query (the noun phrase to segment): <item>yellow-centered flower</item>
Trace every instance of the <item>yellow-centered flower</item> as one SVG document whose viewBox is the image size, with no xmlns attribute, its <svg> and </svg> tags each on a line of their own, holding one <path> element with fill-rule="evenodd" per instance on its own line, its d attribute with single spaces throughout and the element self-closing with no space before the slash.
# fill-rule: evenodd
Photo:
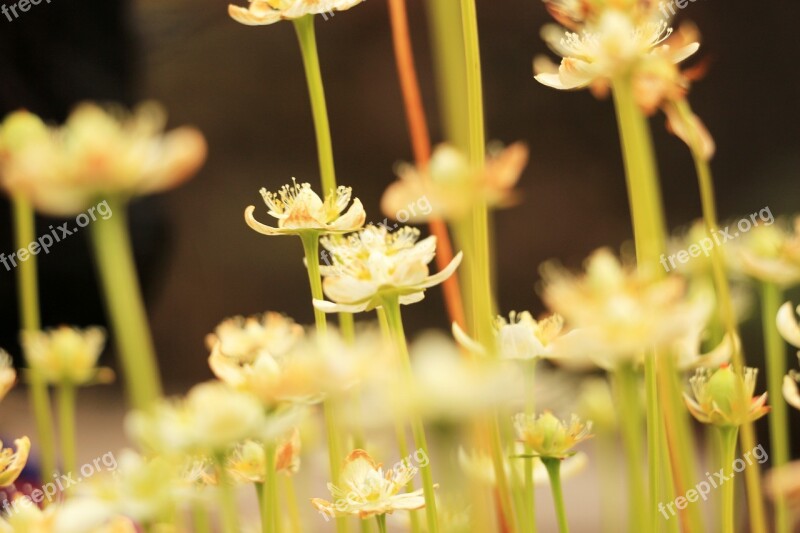
<svg viewBox="0 0 800 533">
<path fill-rule="evenodd" d="M 266 479 L 266 455 L 263 443 L 251 440 L 247 440 L 236 447 L 228 460 L 227 467 L 234 479 L 242 483 L 263 483 Z M 294 475 L 300 468 L 300 454 L 301 444 L 299 431 L 296 427 L 279 443 L 274 455 L 275 471 L 290 475 Z"/>
<path fill-rule="evenodd" d="M 532 454 L 544 458 L 554 458 L 563 459 L 575 454 L 572 450 L 576 445 L 592 437 L 591 432 L 592 422 L 582 422 L 577 415 L 572 415 L 569 423 L 556 418 L 549 410 L 540 415 L 519 413 L 514 418 L 514 424 L 518 440 L 523 443 L 531 449 Z"/>
<path fill-rule="evenodd" d="M 153 103 L 142 104 L 131 114 L 116 108 L 105 109 L 89 102 L 75 108 L 62 127 L 50 129 L 47 135 L 36 134 L 28 136 L 26 141 L 0 161 L 3 187 L 11 192 L 24 194 L 41 213 L 56 216 L 74 215 L 85 210 L 102 198 L 110 196 L 130 197 L 160 192 L 176 187 L 194 175 L 206 159 L 206 141 L 197 129 L 185 127 L 164 133 L 166 115 L 161 107 Z"/>
<path fill-rule="evenodd" d="M 250 0 L 249 9 L 233 5 L 229 5 L 228 11 L 230 16 L 239 23 L 252 26 L 269 25 L 284 20 L 293 20 L 307 15 L 326 14 L 332 15 L 335 11 L 345 11 L 365 0 Z"/>
<path fill-rule="evenodd" d="M 245 220 L 252 229 L 265 235 L 300 235 L 304 233 L 316 233 L 321 234 L 353 232 L 361 228 L 366 220 L 366 215 L 359 198 L 352 199 L 351 205 L 352 188 L 340 186 L 326 196 L 324 201 L 313 191 L 308 183 L 297 184 L 294 180 L 292 184 L 285 185 L 276 193 L 270 192 L 263 188 L 260 192 L 271 216 L 277 219 L 277 227 L 267 226 L 257 221 L 254 216 L 255 206 L 249 206 L 245 212 Z"/>
<path fill-rule="evenodd" d="M 84 330 L 64 326 L 47 331 L 22 332 L 21 341 L 27 363 L 41 374 L 46 381 L 53 384 L 65 383 L 80 385 L 98 382 L 107 382 L 113 379 L 113 372 L 107 368 L 97 368 L 97 362 L 104 348 L 106 337 L 104 331 L 97 327 L 91 327 Z"/>
<path fill-rule="evenodd" d="M 407 484 L 416 474 L 418 469 L 405 463 L 400 463 L 390 470 L 384 472 L 380 464 L 376 463 L 366 451 L 358 449 L 347 455 L 338 486 L 328 482 L 328 488 L 334 498 L 333 502 L 316 498 L 312 499 L 312 504 L 319 512 L 335 516 L 356 515 L 363 519 L 376 515 L 390 514 L 398 510 L 414 510 L 424 508 L 425 502 L 422 489 L 409 493 L 402 492 Z"/>
<path fill-rule="evenodd" d="M 684 396 L 688 409 L 697 420 L 703 423 L 721 426 L 737 426 L 754 421 L 767 414 L 770 408 L 766 405 L 767 393 L 754 397 L 757 369 L 753 368 L 745 368 L 743 378 L 727 365 L 715 371 L 700 368 L 690 380 L 694 398 L 684 392 Z"/>
<path fill-rule="evenodd" d="M 391 234 L 385 227 L 369 225 L 360 232 L 345 236 L 333 235 L 320 239 L 324 248 L 323 261 L 327 264 L 321 267 L 324 294 L 333 302 L 314 300 L 315 307 L 325 312 L 349 312 L 354 313 L 371 310 L 381 305 L 384 297 L 398 297 L 401 304 L 415 303 L 423 299 L 425 290 L 441 283 L 452 275 L 462 260 L 462 252 L 458 253 L 447 267 L 434 275 L 430 274 L 428 265 L 434 259 L 437 239 L 433 235 L 418 242 L 420 231 L 406 226 Z"/>
<path fill-rule="evenodd" d="M 775 283 L 786 288 L 794 286 L 800 283 L 800 215 L 793 220 L 793 227 L 790 227 L 786 220 L 775 220 L 771 223 L 762 224 L 754 227 L 735 242 L 735 253 L 733 259 L 733 266 L 748 276 L 763 282 Z"/>
</svg>

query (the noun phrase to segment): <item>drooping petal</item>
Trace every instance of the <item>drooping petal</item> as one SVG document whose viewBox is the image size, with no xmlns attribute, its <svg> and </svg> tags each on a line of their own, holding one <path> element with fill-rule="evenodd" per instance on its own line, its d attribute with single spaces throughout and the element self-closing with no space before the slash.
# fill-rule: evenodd
<svg viewBox="0 0 800 533">
<path fill-rule="evenodd" d="M 245 221 L 250 228 L 262 234 L 270 236 L 286 234 L 287 232 L 283 230 L 265 225 L 257 221 L 253 215 L 256 206 L 248 206 L 245 211 Z"/>
<path fill-rule="evenodd" d="M 800 410 L 800 389 L 797 380 L 790 376 L 785 376 L 784 378 L 782 390 L 785 401 L 795 408 Z"/>
<path fill-rule="evenodd" d="M 798 324 L 797 317 L 793 304 L 790 302 L 785 302 L 780 308 L 777 314 L 776 320 L 777 328 L 783 338 L 789 343 L 800 349 L 800 324 Z"/>
</svg>

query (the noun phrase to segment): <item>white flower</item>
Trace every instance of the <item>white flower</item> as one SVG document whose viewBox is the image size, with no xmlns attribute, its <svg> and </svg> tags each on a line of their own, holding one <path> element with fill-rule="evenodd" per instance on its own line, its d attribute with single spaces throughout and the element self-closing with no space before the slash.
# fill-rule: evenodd
<svg viewBox="0 0 800 533">
<path fill-rule="evenodd" d="M 462 448 L 459 448 L 458 459 L 461 468 L 467 476 L 489 485 L 496 485 L 496 476 L 493 462 L 491 457 L 488 453 L 477 451 L 468 452 Z M 562 460 L 560 473 L 562 481 L 575 476 L 585 469 L 588 464 L 588 456 L 582 452 L 578 452 Z M 534 460 L 534 467 L 533 476 L 535 485 L 549 485 L 549 478 L 546 468 L 540 461 Z M 504 461 L 507 478 L 512 474 L 512 468 L 516 469 L 518 478 L 522 479 L 524 475 L 523 467 L 525 462 L 518 458 L 512 458 Z M 520 443 L 517 447 L 518 455 L 525 454 Z"/>
<path fill-rule="evenodd" d="M 229 15 L 239 23 L 252 26 L 261 25 L 269 25 L 279 21 L 296 19 L 307 15 L 326 14 L 331 14 L 336 11 L 345 11 L 365 0 L 250 0 L 250 4 L 248 9 L 233 5 L 229 5 Z"/>
<path fill-rule="evenodd" d="M 381 305 L 384 297 L 398 297 L 401 304 L 410 304 L 422 300 L 426 289 L 441 283 L 452 275 L 462 260 L 462 253 L 458 254 L 446 268 L 431 276 L 428 266 L 435 256 L 436 238 L 432 236 L 417 242 L 420 231 L 406 226 L 391 234 L 385 227 L 370 225 L 358 233 L 346 236 L 334 235 L 320 239 L 322 246 L 330 253 L 331 263 L 321 268 L 325 295 L 334 302 L 314 300 L 315 307 L 325 312 L 349 312 L 353 313 L 371 310 Z M 327 255 L 323 254 L 323 260 L 327 263 Z"/>
<path fill-rule="evenodd" d="M 0 402 L 16 384 L 17 375 L 11 358 L 7 353 L 0 349 Z"/>
<path fill-rule="evenodd" d="M 425 502 L 422 489 L 409 493 L 400 493 L 419 470 L 404 463 L 386 472 L 363 450 L 357 449 L 350 453 L 346 459 L 338 485 L 329 482 L 328 487 L 334 499 L 333 503 L 317 498 L 312 499 L 312 504 L 318 511 L 334 516 L 356 515 L 363 519 L 374 515 L 391 514 L 397 510 L 414 510 L 424 508 Z"/>
<path fill-rule="evenodd" d="M 226 357 L 234 358 L 242 363 L 255 361 L 259 355 L 266 353 L 275 356 L 281 356 L 288 352 L 304 335 L 304 329 L 288 317 L 276 312 L 267 312 L 262 314 L 248 317 L 238 316 L 226 319 L 216 327 L 214 332 L 206 337 L 206 343 L 209 350 L 216 350 Z"/>
<path fill-rule="evenodd" d="M 41 374 L 47 382 L 55 384 L 66 382 L 77 385 L 86 384 L 93 381 L 108 381 L 110 370 L 96 367 L 97 362 L 104 348 L 106 337 L 104 331 L 97 327 L 91 327 L 84 330 L 63 326 L 52 330 L 32 332 L 25 331 L 20 335 L 27 363 Z"/>
<path fill-rule="evenodd" d="M 276 194 L 262 188 L 260 192 L 269 210 L 269 214 L 278 220 L 278 227 L 267 226 L 257 221 L 253 215 L 255 207 L 250 205 L 245 212 L 245 220 L 252 229 L 265 235 L 283 235 L 290 234 L 299 235 L 305 233 L 348 233 L 360 229 L 365 222 L 366 214 L 359 199 L 353 199 L 351 206 L 352 188 L 341 186 L 327 195 L 324 201 L 313 191 L 308 183 L 297 184 L 294 180 L 292 184 L 283 186 Z"/>
<path fill-rule="evenodd" d="M 800 215 L 793 220 L 793 227 L 789 226 L 784 219 L 772 223 L 756 226 L 736 241 L 734 259 L 733 266 L 748 276 L 761 281 L 775 283 L 784 287 L 790 287 L 800 283 Z"/>
</svg>

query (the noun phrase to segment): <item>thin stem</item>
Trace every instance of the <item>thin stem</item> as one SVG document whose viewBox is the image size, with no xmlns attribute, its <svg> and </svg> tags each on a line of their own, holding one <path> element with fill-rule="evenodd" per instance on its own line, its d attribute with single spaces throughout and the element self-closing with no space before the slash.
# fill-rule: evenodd
<svg viewBox="0 0 800 533">
<path fill-rule="evenodd" d="M 555 509 L 558 521 L 560 533 L 568 533 L 569 529 L 566 514 L 560 475 L 560 470 L 561 460 L 557 458 L 542 457 L 542 461 L 547 470 L 550 481 L 554 502 Z"/>
<path fill-rule="evenodd" d="M 312 296 L 313 299 L 321 300 L 324 298 L 320 273 L 319 252 L 319 235 L 314 232 L 301 235 L 307 268 L 308 277 Z M 323 337 L 327 332 L 327 325 L 326 314 L 318 309 L 314 308 L 315 321 L 317 334 Z"/>
<path fill-rule="evenodd" d="M 764 338 L 768 394 L 772 399 L 769 420 L 769 426 L 771 446 L 771 456 L 773 468 L 780 468 L 788 463 L 790 457 L 788 428 L 789 424 L 787 409 L 782 393 L 782 382 L 787 371 L 786 354 L 784 344 L 775 324 L 775 318 L 783 301 L 783 292 L 775 283 L 761 282 L 762 300 L 762 325 Z M 789 532 L 788 510 L 786 498 L 777 494 L 774 507 L 775 517 L 775 532 L 780 533 L 785 533 Z"/>
<path fill-rule="evenodd" d="M 293 20 L 300 47 L 306 76 L 314 123 L 323 195 L 327 195 L 336 188 L 336 181 L 330 127 L 317 47 L 313 14 Z"/>
<path fill-rule="evenodd" d="M 76 402 L 76 386 L 70 383 L 64 382 L 58 385 L 58 406 L 59 426 L 61 441 L 61 453 L 64 470 L 67 474 L 72 474 L 77 475 L 77 463 L 76 422 L 75 418 Z"/>
<path fill-rule="evenodd" d="M 261 482 L 256 482 L 254 485 L 258 502 L 259 514 L 263 533 L 272 533 L 272 524 L 266 494 L 265 483 Z"/>
<path fill-rule="evenodd" d="M 628 365 L 624 365 L 617 370 L 614 381 L 617 397 L 617 404 L 620 409 L 620 427 L 625 448 L 625 456 L 627 463 L 627 482 L 629 494 L 628 503 L 630 514 L 629 531 L 646 531 L 646 517 L 645 488 L 640 474 L 643 462 L 643 453 L 640 435 L 641 423 L 641 413 L 639 407 L 639 398 L 638 377 L 633 367 Z"/>
<path fill-rule="evenodd" d="M 535 493 L 535 489 L 533 475 L 535 460 L 531 457 L 524 458 L 524 515 L 526 519 L 526 531 L 532 533 L 536 533 Z M 535 381 L 536 359 L 523 362 L 524 367 L 526 398 L 525 410 L 528 415 L 533 415 L 535 412 Z M 527 456 L 533 453 L 531 446 L 526 445 L 525 451 Z"/>
<path fill-rule="evenodd" d="M 207 508 L 203 504 L 196 502 L 191 505 L 192 525 L 192 530 L 196 533 L 212 533 L 209 514 Z"/>
<path fill-rule="evenodd" d="M 161 384 L 155 352 L 146 312 L 135 267 L 134 258 L 129 236 L 125 201 L 117 197 L 108 197 L 107 202 L 114 214 L 106 220 L 95 223 L 90 227 L 95 258 L 103 289 L 107 309 L 116 339 L 118 356 L 123 370 L 129 401 L 134 409 L 145 409 L 161 395 Z"/>
<path fill-rule="evenodd" d="M 281 528 L 277 472 L 275 463 L 276 447 L 274 443 L 269 443 L 264 445 L 265 462 L 266 467 L 265 476 L 265 481 L 263 489 L 264 507 L 267 513 L 266 520 L 267 528 L 264 529 L 265 533 L 278 533 Z"/>
<path fill-rule="evenodd" d="M 376 520 L 378 524 L 379 533 L 386 533 L 387 530 L 386 525 L 386 518 L 385 514 L 378 514 L 380 515 L 376 515 Z"/>
<path fill-rule="evenodd" d="M 721 465 L 728 480 L 723 482 L 722 487 L 722 498 L 720 522 L 721 533 L 734 533 L 734 516 L 735 508 L 734 506 L 735 484 L 731 478 L 733 477 L 733 466 L 736 449 L 738 431 L 738 427 L 720 427 L 719 429 L 722 452 L 721 457 L 722 464 Z"/>
<path fill-rule="evenodd" d="M 239 517 L 234 486 L 226 468 L 224 456 L 220 455 L 215 457 L 216 467 L 218 477 L 219 499 L 221 510 L 223 533 L 240 533 Z"/>
<path fill-rule="evenodd" d="M 27 372 L 29 384 L 29 397 L 33 411 L 41 456 L 42 479 L 47 479 L 56 470 L 56 447 L 50 398 L 47 384 L 37 369 L 29 368 Z M 37 257 L 31 254 L 27 261 L 20 262 L 17 268 L 17 284 L 19 315 L 21 319 L 21 330 L 27 332 L 35 332 L 41 329 L 37 267 Z M 17 194 L 13 199 L 13 207 L 15 243 L 17 249 L 27 248 L 36 238 L 34 211 L 29 201 Z"/>
<path fill-rule="evenodd" d="M 399 300 L 397 294 L 384 297 L 382 305 L 395 346 L 407 377 L 412 379 L 413 375 L 402 320 Z M 429 460 L 427 465 L 421 467 L 421 473 L 423 484 L 423 488 L 426 505 L 426 515 L 429 533 L 437 533 L 439 530 L 437 510 L 432 472 Z M 427 441 L 423 424 L 419 418 L 415 417 L 411 422 L 412 435 L 416 447 L 429 457 Z"/>
<path fill-rule="evenodd" d="M 650 504 L 650 509 L 655 509 L 660 501 L 661 473 L 664 465 L 663 461 L 669 458 L 662 457 L 661 426 L 661 414 L 659 409 L 656 358 L 655 350 L 645 354 L 645 384 L 647 424 L 646 424 L 648 447 L 648 469 Z M 651 531 L 658 531 L 658 523 L 659 519 L 655 512 L 649 512 Z"/>
<path fill-rule="evenodd" d="M 285 489 L 289 520 L 292 533 L 302 533 L 303 529 L 297 497 L 297 493 L 292 474 L 285 476 Z"/>
<path fill-rule="evenodd" d="M 406 441 L 405 422 L 398 419 L 395 424 L 395 431 L 398 444 L 398 451 L 402 459 L 410 456 L 409 448 Z M 421 530 L 419 520 L 419 511 L 413 510 L 409 512 L 411 531 L 414 533 L 419 533 Z M 409 480 L 406 489 L 409 493 L 415 491 L 413 480 Z"/>
<path fill-rule="evenodd" d="M 395 56 L 410 136 L 416 164 L 421 168 L 427 166 L 431 153 L 431 142 L 414 61 L 405 0 L 388 0 Z M 450 321 L 459 324 L 462 328 L 466 327 L 463 305 L 457 276 L 452 276 L 443 282 L 443 291 Z M 446 224 L 441 220 L 433 219 L 429 221 L 430 232 L 437 238 L 436 266 L 440 270 L 444 269 L 453 259 L 453 250 Z"/>
</svg>

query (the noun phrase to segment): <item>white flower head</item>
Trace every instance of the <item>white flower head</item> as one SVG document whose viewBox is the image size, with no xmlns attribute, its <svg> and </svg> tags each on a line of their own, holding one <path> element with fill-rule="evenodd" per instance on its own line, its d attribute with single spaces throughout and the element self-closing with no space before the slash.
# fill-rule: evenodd
<svg viewBox="0 0 800 533">
<path fill-rule="evenodd" d="M 52 330 L 35 332 L 25 331 L 21 333 L 21 341 L 27 363 L 41 374 L 47 382 L 55 384 L 67 382 L 76 385 L 82 385 L 92 382 L 108 382 L 113 375 L 110 369 L 96 367 L 97 362 L 104 348 L 106 339 L 105 333 L 101 328 L 91 327 L 84 330 L 63 326 Z"/>
<path fill-rule="evenodd" d="M 369 225 L 357 233 L 345 236 L 333 235 L 320 239 L 325 251 L 322 258 L 328 264 L 322 268 L 324 294 L 333 302 L 314 300 L 315 307 L 325 312 L 359 312 L 371 310 L 381 305 L 383 297 L 398 297 L 401 304 L 415 303 L 423 299 L 425 290 L 441 283 L 452 275 L 461 262 L 462 253 L 458 254 L 446 268 L 432 276 L 429 271 L 429 265 L 435 256 L 436 238 L 431 236 L 418 242 L 420 231 L 409 227 L 403 227 L 392 233 L 382 226 Z"/>
<path fill-rule="evenodd" d="M 294 20 L 309 15 L 326 14 L 333 16 L 334 12 L 347 10 L 365 0 L 250 0 L 249 9 L 229 4 L 228 12 L 233 19 L 242 24 L 252 26 L 269 25 L 284 20 Z"/>
<path fill-rule="evenodd" d="M 299 184 L 293 180 L 292 184 L 284 185 L 276 194 L 262 188 L 260 192 L 271 216 L 277 219 L 278 223 L 277 227 L 267 226 L 257 221 L 254 216 L 255 206 L 249 206 L 245 212 L 245 220 L 252 229 L 265 235 L 300 235 L 306 233 L 347 233 L 355 231 L 362 227 L 367 217 L 360 200 L 356 198 L 351 203 L 352 188 L 340 186 L 326 196 L 324 201 L 313 191 L 308 183 Z"/>
</svg>

